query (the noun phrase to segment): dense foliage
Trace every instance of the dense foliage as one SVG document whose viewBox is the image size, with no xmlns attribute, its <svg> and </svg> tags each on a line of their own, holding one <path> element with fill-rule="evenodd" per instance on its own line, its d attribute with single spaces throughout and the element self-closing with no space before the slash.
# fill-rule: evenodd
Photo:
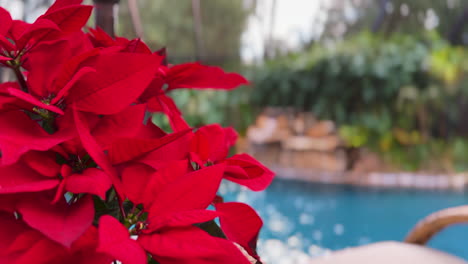
<svg viewBox="0 0 468 264">
<path fill-rule="evenodd" d="M 354 38 L 335 44 L 314 46 L 308 52 L 296 54 L 271 62 L 256 71 L 254 77 L 255 88 L 252 97 L 252 102 L 261 106 L 291 107 L 299 111 L 312 111 L 318 118 L 335 120 L 341 127 L 340 132 L 351 146 L 370 146 L 384 152 L 398 151 L 407 146 L 418 146 L 433 140 L 442 140 L 449 141 L 466 133 L 463 111 L 468 100 L 464 77 L 467 70 L 465 50 L 453 47 L 432 34 L 420 39 L 409 36 L 396 36 L 386 38 L 367 33 L 363 33 Z"/>
</svg>

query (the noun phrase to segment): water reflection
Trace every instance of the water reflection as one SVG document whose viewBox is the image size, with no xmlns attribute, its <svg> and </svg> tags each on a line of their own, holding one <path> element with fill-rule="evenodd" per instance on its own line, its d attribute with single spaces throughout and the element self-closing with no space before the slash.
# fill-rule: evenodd
<svg viewBox="0 0 468 264">
<path fill-rule="evenodd" d="M 264 221 L 264 227 L 260 235 L 259 252 L 266 262 L 270 264 L 305 263 L 308 256 L 317 256 L 329 254 L 333 250 L 362 245 L 377 241 L 388 240 L 402 240 L 406 234 L 419 219 L 434 211 L 447 207 L 468 204 L 468 198 L 462 193 L 449 192 L 421 191 L 374 190 L 341 186 L 319 185 L 293 181 L 275 180 L 266 192 L 253 192 L 234 184 L 224 181 L 219 193 L 224 196 L 226 201 L 237 201 L 246 202 L 256 209 Z M 468 227 L 462 228 L 457 228 L 453 230 L 448 230 L 437 236 L 429 245 L 463 257 L 468 258 L 468 253 L 462 245 L 468 235 Z"/>
</svg>

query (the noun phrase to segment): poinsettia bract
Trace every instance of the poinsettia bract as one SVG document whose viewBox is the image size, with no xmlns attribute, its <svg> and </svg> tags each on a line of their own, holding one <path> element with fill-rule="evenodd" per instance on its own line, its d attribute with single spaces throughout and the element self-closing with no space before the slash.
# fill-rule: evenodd
<svg viewBox="0 0 468 264">
<path fill-rule="evenodd" d="M 273 173 L 248 154 L 227 155 L 238 137 L 233 128 L 224 128 L 216 124 L 193 128 L 186 121 L 171 96 L 174 89 L 215 89 L 230 90 L 249 82 L 240 74 L 224 72 L 221 68 L 194 63 L 168 65 L 165 50 L 153 52 L 142 41 L 108 36 L 101 28 L 82 30 L 92 13 L 92 6 L 82 5 L 82 0 L 56 0 L 52 6 L 33 23 L 14 20 L 6 9 L 0 8 L 0 67 L 16 76 L 16 81 L 0 83 L 0 263 L 71 264 L 108 264 L 117 261 L 126 264 L 158 263 L 163 264 L 184 263 L 207 264 L 212 263 L 247 264 L 254 260 L 261 263 L 256 251 L 256 243 L 262 221 L 252 208 L 242 203 L 220 203 L 218 189 L 223 179 L 243 185 L 255 191 L 264 190 L 273 179 Z M 154 111 L 167 115 L 173 131 L 169 133 L 147 120 Z"/>
</svg>

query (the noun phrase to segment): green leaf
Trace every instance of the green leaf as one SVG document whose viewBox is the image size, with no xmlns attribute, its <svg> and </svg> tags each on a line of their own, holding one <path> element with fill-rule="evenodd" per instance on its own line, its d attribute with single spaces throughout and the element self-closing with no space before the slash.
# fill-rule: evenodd
<svg viewBox="0 0 468 264">
<path fill-rule="evenodd" d="M 211 235 L 215 237 L 223 238 L 226 239 L 226 237 L 224 233 L 214 220 L 206 222 L 203 223 L 197 224 L 194 225 L 202 229 Z"/>
<path fill-rule="evenodd" d="M 156 260 L 149 256 L 148 259 L 148 264 L 158 264 L 160 263 L 156 261 Z"/>
<path fill-rule="evenodd" d="M 100 197 L 93 195 L 93 198 L 95 210 L 95 215 L 93 223 L 97 225 L 100 217 L 103 215 L 109 215 L 113 216 L 118 219 L 121 219 L 120 211 L 117 199 L 113 199 L 108 202 L 103 201 Z M 113 189 L 112 189 L 108 191 L 108 196 L 112 196 Z"/>
</svg>

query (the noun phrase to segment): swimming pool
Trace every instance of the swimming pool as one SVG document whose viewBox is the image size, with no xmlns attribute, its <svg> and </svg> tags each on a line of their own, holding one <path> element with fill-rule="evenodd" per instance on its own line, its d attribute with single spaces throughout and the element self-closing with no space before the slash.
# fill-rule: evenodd
<svg viewBox="0 0 468 264">
<path fill-rule="evenodd" d="M 296 181 L 276 179 L 265 192 L 256 193 L 226 182 L 220 187 L 220 193 L 224 196 L 226 201 L 237 201 L 246 202 L 256 209 L 264 220 L 264 227 L 260 235 L 259 250 L 262 257 L 270 264 L 301 263 L 301 259 L 305 260 L 308 254 L 314 256 L 327 254 L 332 250 L 361 245 L 384 240 L 395 240 L 402 241 L 411 228 L 421 219 L 434 211 L 448 207 L 468 204 L 468 195 L 462 192 L 371 189 L 339 185 L 323 185 Z M 429 246 L 468 259 L 468 226 L 461 225 L 451 227 L 443 231 L 430 241 Z"/>
</svg>

